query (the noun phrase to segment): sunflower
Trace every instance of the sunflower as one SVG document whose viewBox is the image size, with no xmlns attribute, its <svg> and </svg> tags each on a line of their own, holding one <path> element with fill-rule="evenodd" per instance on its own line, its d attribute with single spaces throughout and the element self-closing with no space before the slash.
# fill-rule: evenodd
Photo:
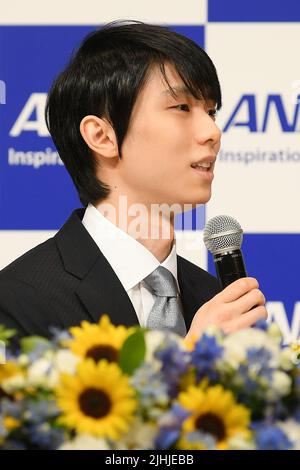
<svg viewBox="0 0 300 470">
<path fill-rule="evenodd" d="M 178 397 L 181 406 L 192 413 L 183 423 L 183 429 L 184 433 L 189 433 L 195 431 L 199 431 L 202 433 L 212 435 L 216 441 L 216 447 L 219 449 L 227 449 L 229 439 L 236 435 L 241 435 L 246 438 L 251 436 L 251 432 L 248 428 L 250 421 L 250 411 L 243 405 L 237 404 L 231 391 L 225 390 L 220 384 L 206 388 L 199 386 L 190 386 L 185 392 L 181 392 Z M 184 436 L 179 443 L 180 448 L 184 448 L 185 441 Z"/>
<path fill-rule="evenodd" d="M 69 340 L 65 343 L 71 350 L 76 355 L 86 358 L 92 358 L 96 362 L 102 359 L 105 359 L 109 362 L 118 362 L 119 352 L 124 342 L 127 338 L 133 332 L 134 328 L 126 328 L 123 326 L 114 326 L 110 321 L 108 316 L 105 315 L 100 318 L 99 324 L 92 324 L 85 321 L 82 322 L 80 327 L 73 327 L 69 329 L 74 339 Z"/>
<path fill-rule="evenodd" d="M 128 425 L 132 418 L 136 407 L 135 392 L 130 386 L 128 377 L 123 374 L 117 365 L 113 363 L 109 363 L 105 360 L 96 363 L 91 359 L 87 359 L 77 365 L 77 375 L 61 374 L 60 379 L 60 384 L 56 390 L 57 402 L 59 407 L 63 413 L 60 418 L 60 423 L 80 433 L 88 433 L 98 437 L 105 437 L 113 439 L 118 439 L 120 435 L 128 430 Z"/>
<path fill-rule="evenodd" d="M 0 385 L 1 387 L 1 383 L 7 379 L 12 377 L 22 372 L 22 369 L 15 363 L 11 361 L 10 361 L 5 364 L 0 364 Z"/>
<path fill-rule="evenodd" d="M 9 361 L 5 364 L 0 364 L 0 398 L 5 396 L 8 397 L 13 395 L 7 393 L 4 388 L 5 381 L 12 378 L 16 376 L 24 375 L 24 373 L 22 369 L 15 363 L 11 361 Z"/>
<path fill-rule="evenodd" d="M 17 428 L 21 425 L 21 421 L 14 418 L 10 416 L 7 416 L 3 418 L 3 424 L 7 431 L 11 431 Z"/>
</svg>

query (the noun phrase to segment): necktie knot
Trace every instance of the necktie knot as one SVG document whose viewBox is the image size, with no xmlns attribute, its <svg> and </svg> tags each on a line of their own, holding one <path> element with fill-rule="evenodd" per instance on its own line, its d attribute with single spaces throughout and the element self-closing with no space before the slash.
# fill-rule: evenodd
<svg viewBox="0 0 300 470">
<path fill-rule="evenodd" d="M 147 288 L 157 296 L 160 297 L 177 297 L 178 291 L 176 281 L 174 277 L 170 271 L 162 266 L 160 266 L 143 280 Z"/>
<path fill-rule="evenodd" d="M 178 296 L 178 288 L 174 277 L 171 272 L 162 266 L 160 266 L 143 280 L 148 290 L 152 292 L 155 298 L 154 304 L 149 314 L 147 321 L 147 327 L 153 329 L 170 330 L 182 336 L 186 335 L 186 328 L 183 316 L 182 308 L 180 300 Z"/>
</svg>

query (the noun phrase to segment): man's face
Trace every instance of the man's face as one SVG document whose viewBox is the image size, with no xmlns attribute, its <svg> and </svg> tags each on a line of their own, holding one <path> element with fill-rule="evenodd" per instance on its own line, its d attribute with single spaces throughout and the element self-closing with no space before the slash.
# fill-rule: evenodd
<svg viewBox="0 0 300 470">
<path fill-rule="evenodd" d="M 210 199 L 214 165 L 215 160 L 220 147 L 221 132 L 214 122 L 215 103 L 198 100 L 184 91 L 184 84 L 174 68 L 166 63 L 165 69 L 168 80 L 173 89 L 178 89 L 176 98 L 173 97 L 162 77 L 158 67 L 153 68 L 144 87 L 141 91 L 134 106 L 128 131 L 122 147 L 122 158 L 118 164 L 119 176 L 130 199 L 134 202 L 164 204 L 198 204 L 205 203 Z M 191 168 L 193 164 L 204 160 L 213 162 L 209 170 Z"/>
</svg>

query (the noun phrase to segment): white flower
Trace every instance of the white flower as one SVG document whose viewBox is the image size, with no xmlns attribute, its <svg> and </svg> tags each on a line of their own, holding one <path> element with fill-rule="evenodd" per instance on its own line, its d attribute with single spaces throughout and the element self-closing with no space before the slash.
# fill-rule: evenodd
<svg viewBox="0 0 300 470">
<path fill-rule="evenodd" d="M 291 360 L 294 365 L 299 365 L 300 363 L 300 339 L 297 339 L 299 340 L 293 342 L 290 344 L 291 354 Z"/>
<path fill-rule="evenodd" d="M 19 365 L 22 366 L 28 366 L 30 361 L 29 362 L 29 357 L 25 354 L 20 354 L 20 355 L 17 360 Z"/>
<path fill-rule="evenodd" d="M 59 377 L 61 373 L 68 373 L 73 374 L 76 369 L 76 365 L 80 359 L 68 350 L 60 350 L 54 353 L 48 351 L 45 356 L 39 359 L 28 368 L 28 385 L 33 386 L 39 386 L 52 389 L 59 384 Z"/>
<path fill-rule="evenodd" d="M 293 444 L 293 450 L 300 450 L 300 424 L 296 421 L 292 419 L 290 419 L 286 421 L 281 421 L 276 424 L 285 432 L 285 433 L 289 439 Z"/>
<path fill-rule="evenodd" d="M 273 372 L 272 377 L 272 386 L 282 396 L 284 396 L 290 393 L 292 384 L 292 380 L 291 377 L 286 374 L 286 373 L 279 370 L 277 370 Z"/>
<path fill-rule="evenodd" d="M 88 434 L 81 434 L 77 436 L 72 440 L 64 443 L 57 450 L 111 450 L 107 443 L 104 439 L 94 437 Z"/>
<path fill-rule="evenodd" d="M 157 349 L 161 347 L 166 345 L 166 341 L 170 341 L 171 340 L 177 343 L 180 349 L 185 349 L 184 342 L 183 344 L 183 339 L 174 333 L 170 332 L 166 332 L 161 330 L 150 330 L 145 333 L 146 353 L 145 358 L 145 362 L 151 362 L 156 370 L 160 369 L 161 365 L 160 361 L 154 358 L 154 355 Z"/>
<path fill-rule="evenodd" d="M 158 347 L 163 344 L 163 339 L 164 341 L 165 334 L 163 331 L 157 330 L 150 330 L 145 333 L 146 352 L 145 361 L 150 363 L 153 359 L 154 354 Z"/>
<path fill-rule="evenodd" d="M 11 393 L 15 391 L 23 389 L 26 385 L 26 377 L 22 374 L 17 374 L 13 376 L 2 381 L 1 386 L 2 389 L 7 393 Z"/>
<path fill-rule="evenodd" d="M 292 382 L 291 377 L 289 377 L 286 373 L 279 370 L 275 370 L 272 374 L 272 377 L 271 386 L 266 392 L 267 397 L 271 400 L 275 400 L 279 398 L 280 397 L 285 396 L 289 394 L 291 390 Z"/>
<path fill-rule="evenodd" d="M 28 369 L 28 373 L 27 382 L 29 386 L 39 387 L 44 387 L 48 388 L 49 384 L 48 385 L 48 380 L 52 365 L 51 360 L 43 357 L 35 361 Z"/>
<path fill-rule="evenodd" d="M 51 371 L 49 375 L 49 385 L 52 389 L 58 385 L 59 381 L 60 374 L 63 373 L 74 374 L 76 371 L 76 367 L 80 359 L 78 356 L 74 355 L 71 351 L 67 350 L 58 350 L 54 355 L 52 362 L 52 367 Z"/>
<path fill-rule="evenodd" d="M 131 423 L 129 432 L 121 438 L 114 447 L 115 450 L 137 450 L 154 449 L 154 442 L 158 431 L 157 427 L 153 424 L 149 423 L 145 423 L 139 418 L 137 418 Z"/>
<path fill-rule="evenodd" d="M 221 329 L 218 327 L 214 325 L 209 325 L 205 330 L 201 332 L 199 338 L 200 338 L 205 334 L 209 336 L 214 336 L 217 340 L 221 341 L 224 336 L 224 335 Z"/>
<path fill-rule="evenodd" d="M 238 434 L 236 434 L 228 440 L 229 451 L 230 450 L 255 450 L 255 444 L 253 440 Z"/>
<path fill-rule="evenodd" d="M 268 332 L 269 336 L 273 338 L 279 345 L 282 339 L 283 338 L 282 333 L 277 323 L 273 322 L 268 325 Z"/>
<path fill-rule="evenodd" d="M 54 356 L 53 361 L 53 365 L 58 372 L 63 373 L 68 373 L 70 374 L 75 373 L 77 364 L 80 360 L 80 358 L 72 353 L 72 352 L 66 349 L 67 350 L 59 350 Z"/>
<path fill-rule="evenodd" d="M 250 348 L 265 348 L 270 352 L 272 357 L 269 364 L 274 367 L 278 367 L 280 356 L 280 349 L 278 343 L 269 336 L 266 332 L 259 329 L 249 328 L 232 333 L 226 336 L 223 341 L 224 351 L 224 357 L 227 362 L 229 362 L 232 367 L 236 367 L 247 358 L 247 350 Z"/>
<path fill-rule="evenodd" d="M 280 359 L 280 364 L 279 364 L 281 368 L 288 371 L 290 370 L 294 367 L 293 358 L 293 352 L 291 348 L 290 347 L 286 347 L 281 350 Z"/>
</svg>

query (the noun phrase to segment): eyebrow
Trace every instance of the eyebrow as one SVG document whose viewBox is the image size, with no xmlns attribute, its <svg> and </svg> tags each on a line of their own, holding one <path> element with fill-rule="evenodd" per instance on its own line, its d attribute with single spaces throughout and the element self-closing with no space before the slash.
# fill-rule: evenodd
<svg viewBox="0 0 300 470">
<path fill-rule="evenodd" d="M 176 98 L 184 96 L 191 98 L 195 98 L 195 97 L 191 92 L 185 85 L 181 85 L 175 86 L 170 85 L 170 88 L 167 89 L 162 92 L 162 95 L 165 96 L 170 96 L 174 98 L 175 97 Z M 198 98 L 196 99 L 199 101 L 203 101 L 203 99 L 202 95 Z"/>
<path fill-rule="evenodd" d="M 173 94 L 178 95 L 188 95 L 193 96 L 189 89 L 185 86 L 184 85 L 180 86 L 174 86 L 170 85 L 170 88 L 167 89 L 162 92 L 163 95 L 170 95 L 172 96 Z"/>
<path fill-rule="evenodd" d="M 186 96 L 190 97 L 195 98 L 194 96 L 188 88 L 184 85 L 174 86 L 170 85 L 170 88 L 166 89 L 162 92 L 162 96 L 169 96 L 177 98 L 181 96 Z M 214 107 L 218 106 L 214 99 L 210 98 L 212 99 L 207 100 L 214 103 Z M 204 101 L 202 95 L 196 100 L 200 101 Z"/>
</svg>

